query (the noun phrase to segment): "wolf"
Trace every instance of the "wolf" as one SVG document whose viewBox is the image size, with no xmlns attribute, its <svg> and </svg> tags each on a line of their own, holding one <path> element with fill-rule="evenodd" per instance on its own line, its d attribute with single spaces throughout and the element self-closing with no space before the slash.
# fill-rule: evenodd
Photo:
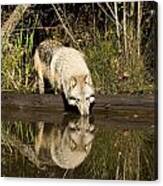
<svg viewBox="0 0 163 186">
<path fill-rule="evenodd" d="M 73 169 L 77 167 L 83 162 L 90 152 L 95 135 L 95 125 L 94 125 L 89 121 L 89 117 L 83 117 L 81 116 L 80 118 L 70 119 L 70 118 L 65 122 L 67 122 L 63 129 L 59 128 L 54 125 L 46 125 L 45 122 L 41 121 L 37 122 L 37 132 L 35 138 L 35 146 L 34 144 L 36 154 L 39 159 L 45 164 L 56 165 L 64 169 Z"/>
<path fill-rule="evenodd" d="M 37 47 L 34 56 L 34 67 L 38 75 L 38 82 L 40 95 L 44 93 L 44 78 L 48 79 L 53 89 L 57 90 L 64 94 L 64 96 L 67 101 L 69 105 L 76 106 L 81 115 L 90 115 L 90 109 L 91 105 L 95 103 L 95 93 L 93 84 L 90 72 L 85 61 L 83 53 L 73 48 L 64 46 L 60 43 L 53 40 L 45 40 Z"/>
</svg>

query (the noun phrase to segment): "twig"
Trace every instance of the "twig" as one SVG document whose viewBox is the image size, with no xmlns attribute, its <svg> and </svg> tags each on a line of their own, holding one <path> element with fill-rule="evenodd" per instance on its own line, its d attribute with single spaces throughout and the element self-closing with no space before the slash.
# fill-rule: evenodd
<svg viewBox="0 0 163 186">
<path fill-rule="evenodd" d="M 140 29 L 141 25 L 142 13 L 142 9 L 141 2 L 138 2 L 138 6 L 137 19 L 137 41 L 138 41 L 137 45 L 137 49 L 138 59 L 140 56 L 140 51 L 141 37 L 141 27 Z"/>
<path fill-rule="evenodd" d="M 140 180 L 140 147 L 138 147 L 137 150 L 137 160 L 138 164 L 137 167 L 138 165 L 137 169 L 137 173 L 136 180 Z"/>
<path fill-rule="evenodd" d="M 126 157 L 124 157 L 124 161 L 123 170 L 123 180 L 127 179 L 126 178 Z"/>
<path fill-rule="evenodd" d="M 67 17 L 65 13 L 62 9 L 61 7 L 60 9 L 64 17 L 64 19 L 71 33 L 73 33 L 73 31 L 68 21 Z"/>
<path fill-rule="evenodd" d="M 116 173 L 115 179 L 117 180 L 120 179 L 119 176 L 120 164 L 121 152 L 118 152 L 117 164 Z"/>
<path fill-rule="evenodd" d="M 108 4 L 110 3 L 106 3 L 106 5 L 110 11 L 110 12 L 116 21 L 116 13 L 115 15 L 110 5 Z M 120 27 L 121 29 L 122 27 L 122 26 L 118 20 L 117 19 L 117 23 Z M 116 3 L 116 2 L 115 1 L 115 3 Z"/>
<path fill-rule="evenodd" d="M 56 5 L 52 5 L 56 14 L 60 21 L 67 34 L 68 34 L 74 43 L 80 48 L 78 44 L 75 40 L 71 33 L 70 33 L 68 29 L 64 23 L 62 18 L 59 13 L 56 7 L 54 6 Z"/>
<path fill-rule="evenodd" d="M 115 23 L 114 19 L 112 18 L 102 6 L 100 3 L 97 3 L 97 4 L 99 7 L 103 12 L 111 21 Z"/>
<path fill-rule="evenodd" d="M 67 170 L 64 172 L 63 178 L 65 178 L 67 175 L 69 169 L 65 169 Z"/>
<path fill-rule="evenodd" d="M 38 27 L 34 27 L 26 28 L 14 29 L 14 34 L 17 34 L 15 32 L 25 31 L 36 30 L 47 30 L 50 29 L 48 30 L 52 29 L 56 29 L 56 26 L 50 27 L 51 26 L 47 27 L 49 26 L 45 27 L 40 27 L 42 26 Z M 8 34 L 11 35 L 11 34 L 12 33 Z"/>
<path fill-rule="evenodd" d="M 127 3 L 123 2 L 123 7 L 124 5 L 123 12 L 123 29 L 124 43 L 125 54 L 126 60 L 128 57 L 128 52 L 127 47 L 128 49 L 127 44 L 127 35 L 126 22 L 126 4 Z"/>
<path fill-rule="evenodd" d="M 120 37 L 119 24 L 118 14 L 118 10 L 116 9 L 118 9 L 117 4 L 115 1 L 114 3 L 115 17 L 116 22 L 116 26 L 118 41 L 118 46 L 119 50 L 121 50 Z"/>
</svg>

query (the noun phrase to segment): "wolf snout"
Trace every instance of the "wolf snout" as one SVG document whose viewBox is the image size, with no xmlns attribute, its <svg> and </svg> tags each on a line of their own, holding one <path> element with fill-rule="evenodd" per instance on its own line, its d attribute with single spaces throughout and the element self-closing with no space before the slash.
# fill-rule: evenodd
<svg viewBox="0 0 163 186">
<path fill-rule="evenodd" d="M 89 115 L 89 106 L 83 105 L 82 105 L 79 107 L 79 111 L 82 116 L 86 116 Z"/>
</svg>

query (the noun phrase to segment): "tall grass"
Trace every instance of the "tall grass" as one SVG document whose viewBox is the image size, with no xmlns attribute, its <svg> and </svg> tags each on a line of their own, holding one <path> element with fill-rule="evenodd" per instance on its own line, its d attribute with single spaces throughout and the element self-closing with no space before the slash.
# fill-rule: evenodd
<svg viewBox="0 0 163 186">
<path fill-rule="evenodd" d="M 2 85 L 1 83 L 2 90 L 13 90 L 19 92 L 33 92 L 35 91 L 34 72 L 32 59 L 33 43 L 35 31 L 29 32 L 25 32 L 25 34 L 23 30 L 20 30 L 20 31 L 13 40 L 12 44 L 9 44 L 8 40 L 3 40 L 2 43 L 2 68 L 1 72 L 2 78 Z"/>
<path fill-rule="evenodd" d="M 87 63 L 91 72 L 96 91 L 98 93 L 107 95 L 108 94 L 140 94 L 153 93 L 153 83 L 154 82 L 150 81 L 151 77 L 145 66 L 145 57 L 142 53 L 138 58 L 136 47 L 137 49 L 137 40 L 128 39 L 128 56 L 126 57 L 123 47 L 120 52 L 117 46 L 117 39 L 114 33 L 108 33 L 109 37 L 105 36 L 104 38 L 98 31 L 96 37 L 96 41 L 94 44 L 93 42 L 83 48 L 86 58 Z M 10 45 L 5 41 L 2 42 L 2 90 L 14 90 L 18 92 L 35 92 L 36 90 L 35 77 L 32 60 L 32 53 L 34 45 L 35 30 L 29 33 L 22 30 L 14 40 L 13 45 L 10 50 Z"/>
<path fill-rule="evenodd" d="M 150 77 L 149 71 L 147 72 L 144 61 L 144 56 L 142 55 L 138 58 L 136 47 L 137 47 L 137 43 L 136 38 L 134 41 L 130 41 L 130 46 L 127 58 L 122 48 L 121 52 L 116 45 L 114 36 L 112 39 L 106 40 L 99 37 L 96 44 L 86 48 L 85 51 L 87 59 L 88 65 L 92 73 L 93 80 L 96 88 L 96 91 L 102 94 L 138 94 L 153 93 L 153 84 L 146 77 Z"/>
</svg>

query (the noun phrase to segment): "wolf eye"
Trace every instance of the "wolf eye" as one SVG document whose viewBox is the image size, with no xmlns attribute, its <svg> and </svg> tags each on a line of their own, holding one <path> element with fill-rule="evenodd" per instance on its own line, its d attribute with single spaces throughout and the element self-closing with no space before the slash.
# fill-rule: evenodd
<svg viewBox="0 0 163 186">
<path fill-rule="evenodd" d="M 90 142 L 84 146 L 85 151 L 87 154 L 87 150 L 88 151 L 91 144 L 91 142 Z"/>
<path fill-rule="evenodd" d="M 76 129 L 77 133 L 78 132 L 81 130 L 78 126 Z"/>
<path fill-rule="evenodd" d="M 76 101 L 79 102 L 81 100 L 78 98 L 76 98 Z"/>
<path fill-rule="evenodd" d="M 71 139 L 70 143 L 71 149 L 72 151 L 76 149 L 77 145 L 73 139 Z"/>
<path fill-rule="evenodd" d="M 74 128 L 70 128 L 70 131 L 75 132 L 77 130 Z"/>
<path fill-rule="evenodd" d="M 71 96 L 73 97 L 69 97 L 70 100 L 79 102 L 80 100 L 81 99 Z"/>
<path fill-rule="evenodd" d="M 75 97 L 69 97 L 69 104 L 72 105 L 76 105 L 77 100 L 76 99 Z"/>
<path fill-rule="evenodd" d="M 76 100 L 76 98 L 74 97 L 69 97 L 70 100 Z"/>
<path fill-rule="evenodd" d="M 90 97 L 86 97 L 87 102 L 88 101 Z"/>
</svg>

